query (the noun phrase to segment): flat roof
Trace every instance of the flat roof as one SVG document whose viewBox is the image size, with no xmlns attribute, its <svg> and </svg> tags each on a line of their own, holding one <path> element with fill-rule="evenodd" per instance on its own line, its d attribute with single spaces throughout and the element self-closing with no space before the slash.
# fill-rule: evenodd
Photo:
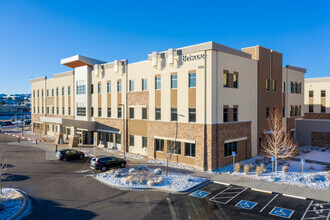
<svg viewBox="0 0 330 220">
<path fill-rule="evenodd" d="M 87 65 L 92 66 L 93 66 L 96 64 L 101 64 L 106 63 L 106 62 L 98 60 L 84 56 L 80 55 L 76 55 L 74 56 L 62 59 L 61 60 L 61 64 L 67 66 L 71 68 L 74 68 Z"/>
<path fill-rule="evenodd" d="M 330 77 L 319 77 L 317 78 L 305 78 L 305 82 L 309 83 L 310 82 L 330 82 Z"/>
<path fill-rule="evenodd" d="M 307 68 L 303 68 L 291 65 L 286 65 L 285 67 L 289 69 L 290 69 L 304 73 L 306 73 L 307 70 L 305 69 Z"/>
</svg>

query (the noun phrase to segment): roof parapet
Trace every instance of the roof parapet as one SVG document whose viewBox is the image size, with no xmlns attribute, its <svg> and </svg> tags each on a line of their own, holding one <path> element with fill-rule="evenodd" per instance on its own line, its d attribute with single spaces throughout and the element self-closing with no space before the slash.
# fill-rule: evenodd
<svg viewBox="0 0 330 220">
<path fill-rule="evenodd" d="M 67 66 L 71 68 L 74 68 L 87 65 L 92 66 L 93 66 L 96 64 L 103 64 L 106 62 L 90 58 L 85 56 L 80 55 L 76 55 L 74 56 L 62 59 L 61 60 L 61 64 Z"/>
<path fill-rule="evenodd" d="M 307 70 L 305 69 L 307 68 L 303 68 L 290 65 L 286 65 L 285 67 L 289 69 L 290 69 L 304 73 L 306 73 Z"/>
</svg>

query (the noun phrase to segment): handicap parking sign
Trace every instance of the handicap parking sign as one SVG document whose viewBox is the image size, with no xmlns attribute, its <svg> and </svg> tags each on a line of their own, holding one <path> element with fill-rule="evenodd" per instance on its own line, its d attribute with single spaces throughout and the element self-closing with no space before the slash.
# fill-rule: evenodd
<svg viewBox="0 0 330 220">
<path fill-rule="evenodd" d="M 305 163 L 305 159 L 301 159 L 301 164 L 303 165 Z"/>
<path fill-rule="evenodd" d="M 269 214 L 281 217 L 287 218 L 289 219 L 293 213 L 295 211 L 293 210 L 287 209 L 279 207 L 274 207 L 270 213 Z"/>
<path fill-rule="evenodd" d="M 236 206 L 242 208 L 252 210 L 250 209 L 254 209 L 252 208 L 258 204 L 259 203 L 243 200 L 240 201 L 240 202 L 235 205 Z"/>
<path fill-rule="evenodd" d="M 211 193 L 207 192 L 198 190 L 194 192 L 189 194 L 191 196 L 198 197 L 199 198 L 203 198 L 209 194 Z"/>
</svg>

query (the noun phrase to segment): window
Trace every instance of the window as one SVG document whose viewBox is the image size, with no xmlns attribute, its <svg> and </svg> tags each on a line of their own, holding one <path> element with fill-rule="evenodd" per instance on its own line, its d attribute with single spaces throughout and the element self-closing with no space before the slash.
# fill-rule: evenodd
<svg viewBox="0 0 330 220">
<path fill-rule="evenodd" d="M 299 107 L 299 114 L 297 115 L 301 116 L 301 104 Z"/>
<path fill-rule="evenodd" d="M 321 97 L 326 97 L 326 91 L 325 90 L 321 90 Z"/>
<path fill-rule="evenodd" d="M 142 108 L 142 119 L 147 119 L 147 108 Z"/>
<path fill-rule="evenodd" d="M 39 90 L 37 90 L 37 97 L 39 97 Z"/>
<path fill-rule="evenodd" d="M 52 96 L 54 96 L 54 89 L 52 89 Z"/>
<path fill-rule="evenodd" d="M 228 112 L 228 108 L 226 107 L 224 107 L 223 110 L 223 122 L 229 122 Z"/>
<path fill-rule="evenodd" d="M 299 94 L 301 94 L 301 89 L 302 85 L 303 84 L 299 83 Z"/>
<path fill-rule="evenodd" d="M 91 94 L 95 93 L 94 92 L 94 85 L 92 83 L 90 87 L 91 91 Z"/>
<path fill-rule="evenodd" d="M 33 97 L 35 97 L 35 89 L 33 92 Z"/>
<path fill-rule="evenodd" d="M 122 108 L 118 108 L 117 111 L 117 118 L 121 118 L 122 116 Z"/>
<path fill-rule="evenodd" d="M 102 84 L 100 83 L 98 83 L 98 93 L 102 93 Z"/>
<path fill-rule="evenodd" d="M 77 107 L 77 116 L 86 116 L 86 107 Z"/>
<path fill-rule="evenodd" d="M 185 156 L 195 157 L 195 144 L 191 143 L 185 143 Z"/>
<path fill-rule="evenodd" d="M 177 75 L 171 75 L 171 89 L 176 89 L 177 87 Z"/>
<path fill-rule="evenodd" d="M 164 140 L 160 139 L 155 139 L 155 151 L 164 151 Z"/>
<path fill-rule="evenodd" d="M 155 120 L 161 120 L 161 108 L 156 108 L 155 111 Z"/>
<path fill-rule="evenodd" d="M 195 88 L 196 86 L 196 73 L 190 73 L 189 76 L 189 88 Z"/>
<path fill-rule="evenodd" d="M 147 137 L 142 137 L 142 148 L 147 148 Z"/>
<path fill-rule="evenodd" d="M 94 115 L 94 109 L 95 108 L 91 107 L 91 117 L 95 116 Z"/>
<path fill-rule="evenodd" d="M 285 93 L 286 92 L 286 88 L 284 87 L 286 87 L 286 83 L 284 81 L 282 84 L 282 92 Z"/>
<path fill-rule="evenodd" d="M 111 82 L 107 82 L 107 93 L 111 93 Z"/>
<path fill-rule="evenodd" d="M 59 107 L 57 107 L 56 110 L 56 114 L 59 115 Z"/>
<path fill-rule="evenodd" d="M 295 93 L 298 93 L 298 86 L 296 82 L 295 85 Z"/>
<path fill-rule="evenodd" d="M 52 107 L 52 114 L 54 114 L 54 107 Z"/>
<path fill-rule="evenodd" d="M 181 153 L 181 142 L 175 141 L 168 141 L 168 147 L 169 153 L 173 154 L 177 154 L 180 155 Z"/>
<path fill-rule="evenodd" d="M 142 91 L 146 91 L 147 89 L 147 79 L 142 79 Z"/>
<path fill-rule="evenodd" d="M 290 117 L 294 116 L 293 115 L 293 106 L 290 106 Z"/>
<path fill-rule="evenodd" d="M 65 115 L 65 109 L 66 108 L 62 107 L 62 115 Z"/>
<path fill-rule="evenodd" d="M 231 156 L 234 151 L 237 155 L 237 142 L 232 142 L 230 143 L 225 143 L 224 146 L 224 155 L 225 157 L 230 156 Z"/>
<path fill-rule="evenodd" d="M 297 116 L 298 115 L 298 111 L 297 113 L 298 109 L 296 105 L 294 108 L 295 110 L 295 114 L 293 115 Z"/>
<path fill-rule="evenodd" d="M 39 107 L 37 107 L 37 112 L 39 115 Z"/>
<path fill-rule="evenodd" d="M 134 108 L 129 108 L 129 117 L 130 119 L 134 119 Z"/>
<path fill-rule="evenodd" d="M 156 90 L 160 90 L 161 88 L 161 77 L 155 77 L 155 88 Z"/>
<path fill-rule="evenodd" d="M 65 90 L 63 86 L 62 89 L 62 95 L 63 97 L 65 93 L 64 89 Z"/>
<path fill-rule="evenodd" d="M 56 96 L 59 96 L 59 90 L 60 89 L 56 88 Z"/>
<path fill-rule="evenodd" d="M 71 93 L 71 88 L 72 87 L 68 86 L 68 94 L 70 97 Z"/>
<path fill-rule="evenodd" d="M 107 117 L 111 117 L 111 108 L 107 108 Z"/>
<path fill-rule="evenodd" d="M 233 75 L 233 88 L 238 88 L 238 74 L 236 71 Z"/>
<path fill-rule="evenodd" d="M 228 87 L 229 75 L 229 73 L 228 72 L 224 72 L 223 75 L 223 87 Z"/>
<path fill-rule="evenodd" d="M 35 107 L 33 107 L 33 113 L 36 113 Z"/>
<path fill-rule="evenodd" d="M 238 108 L 233 108 L 233 120 L 234 122 L 238 121 Z"/>
<path fill-rule="evenodd" d="M 116 134 L 116 143 L 121 143 L 121 134 Z"/>
<path fill-rule="evenodd" d="M 321 113 L 325 113 L 326 112 L 326 108 L 324 104 L 321 104 Z"/>
<path fill-rule="evenodd" d="M 285 115 L 285 107 L 283 107 L 282 110 L 282 116 L 284 119 Z"/>
<path fill-rule="evenodd" d="M 117 81 L 117 92 L 121 92 L 122 90 L 122 82 L 121 81 Z"/>
<path fill-rule="evenodd" d="M 276 80 L 273 80 L 273 91 L 276 91 Z"/>
<path fill-rule="evenodd" d="M 309 97 L 313 97 L 313 91 L 310 90 L 309 93 Z"/>
<path fill-rule="evenodd" d="M 266 118 L 270 117 L 269 116 L 269 107 L 266 107 Z"/>
<path fill-rule="evenodd" d="M 130 135 L 130 146 L 134 146 L 134 135 Z"/>
<path fill-rule="evenodd" d="M 49 114 L 49 107 L 47 107 L 46 112 L 47 110 L 46 114 Z"/>
<path fill-rule="evenodd" d="M 294 93 L 294 86 L 293 82 L 291 82 L 290 87 L 291 94 L 292 93 Z"/>
<path fill-rule="evenodd" d="M 78 96 L 80 94 L 86 94 L 86 85 L 77 85 L 77 92 Z"/>
<path fill-rule="evenodd" d="M 71 115 L 71 107 L 68 107 L 68 115 Z"/>
<path fill-rule="evenodd" d="M 41 90 L 42 97 L 44 97 L 44 90 Z"/>
<path fill-rule="evenodd" d="M 269 88 L 270 86 L 270 80 L 268 79 L 266 79 L 266 90 L 267 90 L 271 89 Z"/>
<path fill-rule="evenodd" d="M 177 121 L 178 116 L 177 113 L 177 108 L 171 108 L 171 121 Z"/>
<path fill-rule="evenodd" d="M 134 80 L 129 80 L 129 91 L 134 91 Z"/>
<path fill-rule="evenodd" d="M 189 122 L 196 122 L 196 108 L 189 108 Z"/>
<path fill-rule="evenodd" d="M 98 117 L 102 117 L 102 108 L 99 107 L 98 110 Z"/>
<path fill-rule="evenodd" d="M 47 97 L 49 97 L 49 90 L 47 88 Z"/>
</svg>

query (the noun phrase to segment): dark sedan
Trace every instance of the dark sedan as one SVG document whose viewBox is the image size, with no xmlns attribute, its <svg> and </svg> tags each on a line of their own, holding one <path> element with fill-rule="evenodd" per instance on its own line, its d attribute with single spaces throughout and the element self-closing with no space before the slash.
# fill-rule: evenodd
<svg viewBox="0 0 330 220">
<path fill-rule="evenodd" d="M 103 172 L 113 167 L 119 167 L 124 168 L 126 165 L 126 161 L 123 159 L 112 156 L 98 156 L 91 159 L 90 168 L 98 170 L 100 170 Z"/>
<path fill-rule="evenodd" d="M 69 149 L 65 149 L 63 150 L 57 151 L 56 155 L 58 159 L 63 161 L 79 159 L 83 159 L 85 156 L 86 155 L 82 152 L 77 150 Z"/>
</svg>

